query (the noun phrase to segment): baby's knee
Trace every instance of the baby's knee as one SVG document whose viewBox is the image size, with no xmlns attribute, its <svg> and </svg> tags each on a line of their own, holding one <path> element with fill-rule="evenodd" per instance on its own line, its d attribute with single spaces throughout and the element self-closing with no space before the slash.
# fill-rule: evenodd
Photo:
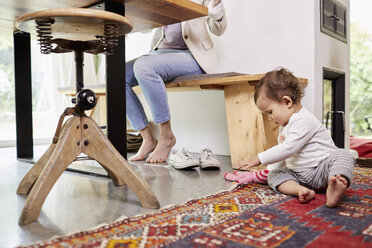
<svg viewBox="0 0 372 248">
<path fill-rule="evenodd" d="M 353 170 L 356 163 L 356 159 L 352 156 L 350 152 L 344 149 L 339 149 L 338 151 L 333 154 L 333 158 L 329 166 L 329 177 L 335 176 L 337 175 L 341 175 L 346 178 L 350 182 L 352 178 Z"/>
<path fill-rule="evenodd" d="M 354 167 L 356 163 L 356 160 L 351 153 L 351 152 L 345 149 L 337 149 L 337 151 L 333 155 L 338 162 L 341 162 L 350 166 L 350 167 Z"/>
</svg>

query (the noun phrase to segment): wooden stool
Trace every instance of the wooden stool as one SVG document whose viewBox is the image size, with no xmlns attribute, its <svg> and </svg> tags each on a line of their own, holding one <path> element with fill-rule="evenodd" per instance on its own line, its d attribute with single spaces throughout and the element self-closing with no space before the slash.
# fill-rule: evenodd
<svg viewBox="0 0 372 248">
<path fill-rule="evenodd" d="M 63 172 L 76 158 L 81 152 L 99 162 L 107 172 L 116 186 L 127 184 L 134 192 L 140 200 L 142 206 L 148 208 L 159 208 L 159 202 L 148 184 L 134 171 L 130 165 L 113 146 L 93 119 L 85 115 L 85 111 L 93 108 L 96 102 L 96 97 L 93 91 L 84 89 L 83 78 L 83 66 L 84 52 L 95 54 L 102 53 L 111 54 L 118 42 L 117 37 L 128 33 L 132 30 L 132 26 L 128 19 L 117 14 L 100 10 L 76 8 L 69 8 L 65 9 L 52 9 L 29 13 L 18 18 L 16 22 L 16 29 L 37 34 L 40 44 L 41 52 L 45 54 L 52 53 L 74 52 L 76 68 L 76 85 L 77 101 L 75 107 L 67 108 L 61 116 L 53 142 L 42 156 L 23 178 L 17 190 L 17 194 L 28 194 L 24 207 L 19 220 L 20 225 L 27 224 L 36 220 L 40 214 L 41 208 L 52 187 Z M 63 118 L 68 115 L 74 115 L 63 124 Z"/>
</svg>

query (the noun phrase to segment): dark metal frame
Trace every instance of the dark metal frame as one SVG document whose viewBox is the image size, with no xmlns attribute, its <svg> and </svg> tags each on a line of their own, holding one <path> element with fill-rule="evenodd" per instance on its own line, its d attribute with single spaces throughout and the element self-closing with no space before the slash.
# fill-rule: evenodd
<svg viewBox="0 0 372 248">
<path fill-rule="evenodd" d="M 327 123 L 331 113 L 333 119 L 332 123 L 331 134 L 332 138 L 334 141 L 336 146 L 340 148 L 344 148 L 345 142 L 345 129 L 346 131 L 345 122 L 345 73 L 335 70 L 327 68 L 323 68 L 323 79 L 332 81 L 332 110 L 327 115 Z"/>
<path fill-rule="evenodd" d="M 125 37 L 121 36 L 119 39 L 119 44 L 115 47 L 112 55 L 106 55 L 106 83 L 107 115 L 107 136 L 110 141 L 122 156 L 126 159 L 127 157 L 127 150 L 126 143 L 127 145 L 126 129 L 127 131 L 126 122 L 126 108 L 125 77 Z M 105 1 L 105 10 L 108 11 L 125 16 L 125 9 L 124 4 L 117 2 L 109 1 Z"/>
<path fill-rule="evenodd" d="M 33 163 L 33 133 L 32 110 L 31 54 L 30 34 L 23 32 L 16 32 L 13 34 L 14 42 L 15 88 L 15 100 L 16 128 L 17 158 L 22 159 L 30 159 Z M 126 143 L 126 119 L 125 74 L 125 36 L 119 37 L 119 45 L 115 47 L 113 55 L 108 55 L 106 61 L 106 67 L 107 83 L 106 87 L 107 105 L 107 134 L 110 141 L 123 157 L 127 159 Z M 111 1 L 104 1 L 105 6 L 105 10 L 124 15 L 124 4 Z"/>
</svg>

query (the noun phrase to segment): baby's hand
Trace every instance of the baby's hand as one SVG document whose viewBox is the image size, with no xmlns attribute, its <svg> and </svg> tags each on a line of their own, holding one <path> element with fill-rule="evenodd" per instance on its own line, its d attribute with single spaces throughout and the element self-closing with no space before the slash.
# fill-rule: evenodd
<svg viewBox="0 0 372 248">
<path fill-rule="evenodd" d="M 238 164 L 237 169 L 242 169 L 244 170 L 249 168 L 252 167 L 256 166 L 260 164 L 260 162 L 258 158 L 259 157 L 252 159 L 247 158 L 243 160 L 239 163 Z"/>
</svg>

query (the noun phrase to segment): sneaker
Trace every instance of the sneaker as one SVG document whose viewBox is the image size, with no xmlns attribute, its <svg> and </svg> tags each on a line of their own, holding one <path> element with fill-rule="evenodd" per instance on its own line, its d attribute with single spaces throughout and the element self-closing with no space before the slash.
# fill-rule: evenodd
<svg viewBox="0 0 372 248">
<path fill-rule="evenodd" d="M 177 151 L 172 151 L 169 161 L 170 165 L 174 167 L 176 169 L 187 169 L 199 166 L 199 160 L 196 158 L 192 157 L 186 148 L 181 149 L 183 150 Z"/>
<path fill-rule="evenodd" d="M 199 159 L 200 163 L 200 167 L 201 169 L 212 168 L 220 168 L 220 163 L 210 149 L 206 148 L 205 148 L 201 151 Z"/>
</svg>

